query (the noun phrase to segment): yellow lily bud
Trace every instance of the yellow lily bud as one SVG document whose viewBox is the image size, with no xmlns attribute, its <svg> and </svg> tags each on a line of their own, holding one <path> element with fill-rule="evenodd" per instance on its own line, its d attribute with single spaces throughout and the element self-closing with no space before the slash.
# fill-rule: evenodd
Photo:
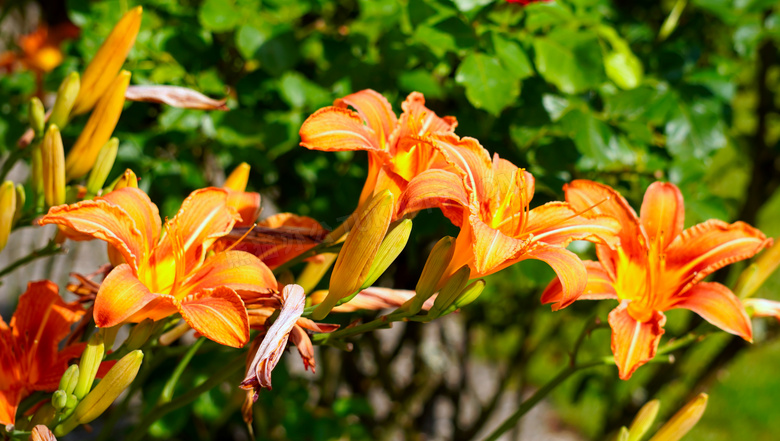
<svg viewBox="0 0 780 441">
<path fill-rule="evenodd" d="M 39 98 L 35 97 L 30 100 L 29 117 L 30 125 L 34 132 L 36 137 L 42 136 L 45 129 L 45 112 L 44 107 L 42 103 Z"/>
<path fill-rule="evenodd" d="M 628 429 L 624 426 L 623 425 L 619 431 L 615 439 L 617 441 L 629 441 L 630 437 L 630 434 Z"/>
<path fill-rule="evenodd" d="M 344 243 L 335 263 L 330 282 L 328 296 L 318 306 L 312 314 L 313 320 L 319 320 L 325 317 L 340 299 L 358 292 L 367 278 L 373 262 L 388 228 L 392 216 L 394 204 L 394 198 L 391 192 L 386 190 L 375 196 L 366 204 L 366 208 L 360 213 L 355 224 Z"/>
<path fill-rule="evenodd" d="M 79 94 L 80 84 L 79 73 L 73 72 L 64 79 L 59 88 L 56 100 L 51 112 L 49 122 L 60 127 L 64 127 L 68 122 L 73 107 Z"/>
<path fill-rule="evenodd" d="M 438 241 L 431 251 L 426 262 L 421 275 L 416 286 L 416 292 L 415 296 L 410 302 L 408 310 L 414 314 L 418 313 L 427 299 L 431 297 L 435 292 L 437 286 L 452 258 L 454 250 L 453 246 L 454 242 L 454 238 L 447 236 Z"/>
<path fill-rule="evenodd" d="M 13 221 L 14 224 L 20 219 L 23 213 L 26 200 L 26 195 L 24 187 L 22 184 L 17 184 L 15 187 L 16 210 L 15 211 Z"/>
<path fill-rule="evenodd" d="M 98 102 L 96 107 L 88 120 L 84 129 L 67 156 L 66 163 L 66 169 L 68 180 L 82 177 L 92 168 L 103 145 L 109 140 L 119 119 L 125 100 L 125 92 L 129 84 L 131 74 L 123 70 L 110 85 L 108 89 Z"/>
<path fill-rule="evenodd" d="M 62 390 L 56 390 L 52 396 L 51 404 L 56 410 L 60 410 L 64 409 L 67 404 L 69 394 Z"/>
<path fill-rule="evenodd" d="M 89 391 L 91 387 L 101 363 L 105 352 L 105 348 L 102 333 L 96 331 L 91 337 L 81 357 L 79 365 L 79 375 L 77 383 L 73 393 L 80 401 Z"/>
<path fill-rule="evenodd" d="M 441 290 L 440 290 L 428 315 L 434 318 L 439 316 L 457 299 L 461 292 L 463 292 L 470 275 L 470 270 L 468 266 L 464 265 L 448 279 Z"/>
<path fill-rule="evenodd" d="M 110 85 L 118 73 L 134 43 L 140 27 L 142 15 L 142 6 L 129 10 L 115 26 L 85 70 L 81 82 L 81 88 L 75 105 L 72 111 L 73 115 L 83 114 L 90 110 L 108 90 Z"/>
<path fill-rule="evenodd" d="M 141 348 L 148 340 L 152 333 L 154 326 L 154 322 L 150 319 L 145 319 L 134 326 L 131 331 L 124 344 L 129 350 L 135 350 Z"/>
<path fill-rule="evenodd" d="M 44 403 L 35 413 L 27 426 L 28 427 L 32 426 L 46 428 L 46 425 L 51 424 L 55 419 L 57 415 L 57 410 L 53 407 L 51 403 Z M 32 433 L 31 440 L 35 441 L 35 428 Z M 43 438 L 43 440 L 48 441 L 57 440 L 52 437 L 50 438 Z"/>
<path fill-rule="evenodd" d="M 484 289 L 486 284 L 484 280 L 480 279 L 468 285 L 458 296 L 458 297 L 448 309 L 456 310 L 461 308 L 471 303 L 478 298 Z"/>
<path fill-rule="evenodd" d="M 751 297 L 775 271 L 780 265 L 780 240 L 777 240 L 773 246 L 767 249 L 749 266 L 741 273 L 737 282 L 734 292 L 739 298 L 744 299 Z"/>
<path fill-rule="evenodd" d="M 14 184 L 12 181 L 5 181 L 0 187 L 0 250 L 4 249 L 6 245 L 12 229 L 14 216 L 16 209 L 16 194 Z"/>
<path fill-rule="evenodd" d="M 80 424 L 86 424 L 99 417 L 134 380 L 139 370 L 143 360 L 143 352 L 138 349 L 129 353 L 117 362 L 91 392 L 79 402 L 71 416 L 55 428 L 54 435 L 61 436 L 67 434 Z"/>
<path fill-rule="evenodd" d="M 86 186 L 88 195 L 97 195 L 102 188 L 113 166 L 117 155 L 119 142 L 117 138 L 111 138 L 101 149 L 98 155 L 94 166 L 90 172 Z"/>
<path fill-rule="evenodd" d="M 43 177 L 42 146 L 39 144 L 30 146 L 32 148 L 31 155 L 31 172 L 30 183 L 32 192 L 34 196 L 34 207 L 38 208 L 42 208 L 43 202 L 43 187 L 44 189 Z"/>
<path fill-rule="evenodd" d="M 138 180 L 135 174 L 131 169 L 127 169 L 116 181 L 112 187 L 112 190 L 116 190 L 127 187 L 138 188 Z"/>
<path fill-rule="evenodd" d="M 708 399 L 708 395 L 702 392 L 698 396 L 688 403 L 669 420 L 649 441 L 678 441 L 694 427 L 701 417 L 706 409 Z"/>
<path fill-rule="evenodd" d="M 59 389 L 67 393 L 68 394 L 72 394 L 78 382 L 79 374 L 79 369 L 78 365 L 70 365 L 61 378 L 59 385 Z"/>
<path fill-rule="evenodd" d="M 650 401 L 643 406 L 639 411 L 632 422 L 630 427 L 628 430 L 629 433 L 627 441 L 640 441 L 651 427 L 657 416 L 660 406 L 660 401 L 656 399 Z"/>
<path fill-rule="evenodd" d="M 370 286 L 382 275 L 398 256 L 407 244 L 412 228 L 412 220 L 406 219 L 401 221 L 391 228 L 386 235 L 380 246 L 369 270 L 368 276 L 361 286 L 361 290 Z"/>
<path fill-rule="evenodd" d="M 122 357 L 109 371 L 93 390 L 78 404 L 73 415 L 80 424 L 85 424 L 91 422 L 103 413 L 113 402 L 132 382 L 135 378 L 139 370 L 143 360 L 143 352 L 139 350 L 135 350 Z"/>
<path fill-rule="evenodd" d="M 65 167 L 64 150 L 62 140 L 59 129 L 56 125 L 51 125 L 46 132 L 41 148 L 42 168 L 43 192 L 45 201 L 48 206 L 64 205 L 66 199 L 65 176 Z"/>
<path fill-rule="evenodd" d="M 250 166 L 245 162 L 241 162 L 231 173 L 224 182 L 223 188 L 238 191 L 245 191 L 247 186 L 250 170 Z"/>
<path fill-rule="evenodd" d="M 325 274 L 335 261 L 337 257 L 337 254 L 329 253 L 320 255 L 317 261 L 308 262 L 301 273 L 297 278 L 296 283 L 303 288 L 305 293 L 310 293 L 314 290 Z"/>
</svg>

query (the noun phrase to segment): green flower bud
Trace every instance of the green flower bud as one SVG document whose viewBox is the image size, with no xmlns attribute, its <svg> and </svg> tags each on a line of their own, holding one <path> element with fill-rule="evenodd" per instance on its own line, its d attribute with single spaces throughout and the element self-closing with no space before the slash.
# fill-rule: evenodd
<svg viewBox="0 0 780 441">
<path fill-rule="evenodd" d="M 78 365 L 70 365 L 61 378 L 59 385 L 59 389 L 66 392 L 68 394 L 72 394 L 77 384 L 79 376 L 79 369 Z"/>
<path fill-rule="evenodd" d="M 436 288 L 451 260 L 454 250 L 454 238 L 447 236 L 438 241 L 431 251 L 426 262 L 416 287 L 416 296 L 411 300 L 409 311 L 415 314 L 420 311 L 425 301 L 435 293 Z"/>
<path fill-rule="evenodd" d="M 372 264 L 366 279 L 361 287 L 361 290 L 371 286 L 387 269 L 394 261 L 403 250 L 407 243 L 412 229 L 412 220 L 406 219 L 398 223 L 389 230 L 381 244 Z"/>
<path fill-rule="evenodd" d="M 43 191 L 47 206 L 54 206 L 64 204 L 66 200 L 65 175 L 65 161 L 64 150 L 62 140 L 58 126 L 52 124 L 46 132 L 41 148 L 42 160 L 42 169 Z"/>
<path fill-rule="evenodd" d="M 16 211 L 16 192 L 14 184 L 12 181 L 5 181 L 0 187 L 0 250 L 4 249 L 6 245 L 12 229 L 14 216 Z"/>
<path fill-rule="evenodd" d="M 154 322 L 150 319 L 145 319 L 134 326 L 124 344 L 125 347 L 130 350 L 135 350 L 141 348 L 146 343 L 153 332 L 154 328 Z"/>
<path fill-rule="evenodd" d="M 78 72 L 73 72 L 64 79 L 59 88 L 56 100 L 49 119 L 50 123 L 59 127 L 64 127 L 68 122 L 70 115 L 72 109 L 80 90 L 80 80 Z"/>
<path fill-rule="evenodd" d="M 56 390 L 52 396 L 51 404 L 56 410 L 60 411 L 66 407 L 68 400 L 70 394 L 63 390 Z"/>
<path fill-rule="evenodd" d="M 98 154 L 95 164 L 89 174 L 86 186 L 89 195 L 97 195 L 102 188 L 106 181 L 114 164 L 117 154 L 119 142 L 117 138 L 113 137 L 102 148 Z"/>
<path fill-rule="evenodd" d="M 17 184 L 15 188 L 16 194 L 16 209 L 14 214 L 13 223 L 15 224 L 21 217 L 23 213 L 26 200 L 26 195 L 24 187 L 22 184 Z"/>
<path fill-rule="evenodd" d="M 30 125 L 34 132 L 36 137 L 42 136 L 45 128 L 45 112 L 44 107 L 41 101 L 36 96 L 30 100 L 29 115 L 29 119 Z"/>
<path fill-rule="evenodd" d="M 78 424 L 85 424 L 90 422 L 99 417 L 132 382 L 135 378 L 139 370 L 143 360 L 143 352 L 139 350 L 135 350 L 126 355 L 116 363 L 94 389 L 79 403 L 74 412 L 73 417 L 77 420 Z"/>
<path fill-rule="evenodd" d="M 434 318 L 439 317 L 459 296 L 463 292 L 470 275 L 470 270 L 468 266 L 464 265 L 448 279 L 434 301 L 434 305 L 430 310 L 428 315 Z"/>
<path fill-rule="evenodd" d="M 82 399 L 90 390 L 104 355 L 104 343 L 102 333 L 96 332 L 90 339 L 82 355 L 79 365 L 79 375 L 77 383 L 73 393 L 78 400 Z"/>
</svg>

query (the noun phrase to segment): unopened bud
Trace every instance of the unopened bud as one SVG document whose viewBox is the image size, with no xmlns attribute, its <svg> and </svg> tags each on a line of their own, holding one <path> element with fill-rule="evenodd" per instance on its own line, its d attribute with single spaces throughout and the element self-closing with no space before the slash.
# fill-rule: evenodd
<svg viewBox="0 0 780 441">
<path fill-rule="evenodd" d="M 404 219 L 390 229 L 381 244 L 369 271 L 367 278 L 363 283 L 361 290 L 371 286 L 387 269 L 404 249 L 406 245 L 410 235 L 412 227 L 412 221 L 408 219 Z"/>
<path fill-rule="evenodd" d="M 66 199 L 65 176 L 65 162 L 63 145 L 59 129 L 56 125 L 51 125 L 46 133 L 41 147 L 42 165 L 43 191 L 45 201 L 48 206 L 55 206 L 64 204 Z"/>
<path fill-rule="evenodd" d="M 79 369 L 78 365 L 70 365 L 61 378 L 59 385 L 59 389 L 67 393 L 68 395 L 73 393 L 78 382 L 79 376 Z"/>
<path fill-rule="evenodd" d="M 70 394 L 63 390 L 57 390 L 53 393 L 51 403 L 54 408 L 59 411 L 65 408 L 67 404 L 68 398 Z"/>
<path fill-rule="evenodd" d="M 624 426 L 619 430 L 619 431 L 615 439 L 615 441 L 629 441 L 630 439 L 630 433 L 628 429 Z"/>
<path fill-rule="evenodd" d="M 43 177 L 42 146 L 39 144 L 35 144 L 30 147 L 31 149 L 31 172 L 30 183 L 33 196 L 34 207 L 36 211 L 43 208 L 44 199 L 43 190 L 44 186 Z"/>
<path fill-rule="evenodd" d="M 73 393 L 80 401 L 90 390 L 102 361 L 105 351 L 104 343 L 102 333 L 96 331 L 91 337 L 82 355 L 79 365 L 79 375 L 77 383 Z"/>
<path fill-rule="evenodd" d="M 628 430 L 629 435 L 628 436 L 627 441 L 641 441 L 656 419 L 660 406 L 660 401 L 656 399 L 648 402 L 641 408 L 635 417 Z"/>
<path fill-rule="evenodd" d="M 139 350 L 135 350 L 122 357 L 109 371 L 98 384 L 84 399 L 80 401 L 73 414 L 78 424 L 85 424 L 90 422 L 99 417 L 132 382 L 135 378 L 139 370 L 143 360 L 143 352 Z"/>
<path fill-rule="evenodd" d="M 133 327 L 128 337 L 124 343 L 125 347 L 130 350 L 135 350 L 141 348 L 148 340 L 152 333 L 154 326 L 154 322 L 150 319 L 145 319 Z"/>
<path fill-rule="evenodd" d="M 68 180 L 83 177 L 94 165 L 100 150 L 110 138 L 119 119 L 125 100 L 124 95 L 130 80 L 130 72 L 122 71 L 111 84 L 107 91 L 100 99 L 80 135 L 67 156 L 65 165 Z"/>
<path fill-rule="evenodd" d="M 741 299 L 745 299 L 751 297 L 777 269 L 780 264 L 780 240 L 776 240 L 774 245 L 765 250 L 756 260 L 741 273 L 735 286 L 734 293 Z"/>
<path fill-rule="evenodd" d="M 382 242 L 386 234 L 394 210 L 394 197 L 390 191 L 386 190 L 376 196 L 366 204 L 366 208 L 361 212 L 343 245 L 334 266 L 330 281 L 328 296 L 317 307 L 311 316 L 315 320 L 320 320 L 326 316 L 338 301 L 359 291 L 367 277 Z"/>
<path fill-rule="evenodd" d="M 13 221 L 16 209 L 16 193 L 14 183 L 11 181 L 5 181 L 0 187 L 0 250 L 4 249 L 6 245 L 11 232 L 12 231 Z"/>
<path fill-rule="evenodd" d="M 55 421 L 58 411 L 53 407 L 51 403 L 45 403 L 39 407 L 31 419 L 29 425 L 40 427 L 45 427 Z M 47 441 L 57 440 L 53 438 L 42 438 Z M 37 439 L 34 437 L 35 431 L 33 429 L 33 436 L 30 438 L 34 441 Z"/>
<path fill-rule="evenodd" d="M 223 188 L 242 192 L 246 190 L 250 170 L 250 166 L 245 162 L 243 162 L 237 166 L 227 178 L 224 183 Z"/>
<path fill-rule="evenodd" d="M 98 154 L 95 164 L 89 174 L 86 186 L 88 195 L 96 195 L 100 192 L 108 177 L 114 164 L 118 150 L 119 141 L 116 137 L 112 138 L 103 146 Z"/>
<path fill-rule="evenodd" d="M 416 286 L 416 293 L 410 304 L 409 311 L 415 314 L 420 311 L 425 301 L 435 293 L 436 288 L 452 258 L 454 250 L 454 238 L 447 236 L 438 241 L 431 251 L 426 262 L 420 277 Z"/>
<path fill-rule="evenodd" d="M 434 301 L 434 304 L 428 315 L 434 318 L 440 316 L 455 300 L 464 289 L 469 278 L 470 270 L 468 266 L 464 265 L 448 279 Z"/>
<path fill-rule="evenodd" d="M 692 429 L 697 423 L 706 409 L 708 399 L 708 395 L 702 392 L 698 396 L 688 403 L 669 420 L 649 441 L 678 441 Z"/>
<path fill-rule="evenodd" d="M 112 190 L 116 190 L 127 187 L 138 188 L 138 180 L 135 174 L 132 170 L 128 169 L 116 180 L 114 185 L 112 186 Z"/>
<path fill-rule="evenodd" d="M 79 94 L 80 86 L 80 78 L 78 72 L 72 72 L 64 79 L 59 88 L 56 100 L 51 112 L 49 122 L 59 127 L 63 127 L 68 123 L 72 109 Z"/>
<path fill-rule="evenodd" d="M 30 100 L 29 115 L 28 114 L 30 125 L 34 132 L 36 137 L 42 136 L 45 129 L 45 124 L 46 120 L 44 107 L 39 98 L 35 97 Z"/>
<path fill-rule="evenodd" d="M 471 303 L 475 300 L 480 296 L 484 289 L 486 284 L 484 280 L 480 279 L 466 286 L 453 303 L 451 307 L 453 310 L 461 308 Z"/>
<path fill-rule="evenodd" d="M 26 195 L 24 187 L 22 184 L 17 184 L 15 187 L 16 204 L 16 208 L 13 220 L 14 224 L 20 219 L 23 213 L 26 200 Z"/>
</svg>

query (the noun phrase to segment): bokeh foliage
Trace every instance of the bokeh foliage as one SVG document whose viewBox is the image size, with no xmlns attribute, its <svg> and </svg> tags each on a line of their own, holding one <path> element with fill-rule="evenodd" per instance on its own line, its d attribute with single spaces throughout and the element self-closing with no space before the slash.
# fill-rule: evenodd
<svg viewBox="0 0 780 441">
<path fill-rule="evenodd" d="M 617 1 L 597 0 L 559 0 L 526 6 L 490 0 L 327 1 L 323 0 L 190 0 L 100 1 L 67 0 L 68 18 L 83 29 L 80 39 L 66 45 L 66 61 L 45 79 L 45 89 L 54 90 L 67 72 L 81 70 L 123 12 L 138 3 L 144 6 L 142 29 L 126 64 L 134 84 L 168 84 L 186 86 L 216 97 L 228 96 L 229 112 L 203 112 L 134 102 L 126 107 L 115 134 L 121 141 L 118 162 L 110 179 L 129 166 L 142 178 L 141 185 L 169 216 L 192 189 L 221 182 L 226 170 L 245 160 L 253 167 L 250 189 L 262 192 L 268 205 L 316 218 L 332 228 L 354 209 L 367 166 L 364 154 L 311 152 L 298 146 L 298 128 L 309 114 L 338 97 L 367 87 L 383 92 L 397 108 L 410 91 L 421 91 L 437 114 L 458 117 L 460 135 L 477 137 L 485 147 L 528 169 L 537 177 L 537 204 L 562 197 L 561 185 L 575 178 L 595 179 L 620 189 L 637 208 L 648 183 L 661 178 L 679 185 L 686 199 L 686 226 L 711 218 L 749 221 L 777 238 L 780 209 L 778 158 L 780 134 L 780 5 L 768 0 Z M 731 437 L 758 439 L 778 426 L 760 406 L 732 406 L 736 400 L 767 400 L 779 390 L 776 381 L 760 386 L 777 355 L 777 343 L 751 352 L 727 337 L 679 354 L 675 368 L 647 366 L 627 383 L 606 369 L 577 376 L 555 395 L 564 420 L 596 439 L 624 423 L 644 401 L 658 394 L 674 409 L 690 388 L 712 384 L 715 372 L 739 354 L 735 372 L 744 372 L 751 356 L 767 369 L 714 388 L 709 415 L 725 415 L 736 421 L 706 416 L 700 434 L 725 430 Z M 555 315 L 538 305 L 538 294 L 553 275 L 543 264 L 524 262 L 491 278 L 485 295 L 460 315 L 471 357 L 520 371 L 506 381 L 509 388 L 545 381 L 559 366 L 586 317 L 596 312 L 604 319 L 610 305 L 577 305 Z M 342 436 L 371 439 L 382 426 L 363 395 L 335 396 L 325 376 L 344 376 L 343 366 L 313 381 L 276 370 L 273 391 L 263 394 L 256 411 L 260 439 L 333 439 Z M 237 407 L 235 396 L 214 390 L 189 408 L 172 413 L 153 427 L 158 438 L 224 433 Z M 22 133 L 27 100 L 37 88 L 32 73 L 20 72 L 0 78 L 0 147 L 5 153 Z M 393 275 L 397 288 L 412 288 L 431 240 L 453 230 L 438 213 L 422 213 L 415 221 L 414 237 Z M 697 323 L 688 313 L 671 313 L 668 334 L 678 336 Z M 585 349 L 596 356 L 609 354 L 609 335 L 596 333 Z M 675 3 L 685 9 L 663 38 L 658 35 Z M 777 299 L 777 276 L 758 295 Z M 776 335 L 776 325 L 760 331 L 757 345 Z M 78 132 L 65 131 L 67 146 Z M 204 424 L 188 425 L 193 413 Z M 384 384 L 366 373 L 366 381 Z"/>
</svg>

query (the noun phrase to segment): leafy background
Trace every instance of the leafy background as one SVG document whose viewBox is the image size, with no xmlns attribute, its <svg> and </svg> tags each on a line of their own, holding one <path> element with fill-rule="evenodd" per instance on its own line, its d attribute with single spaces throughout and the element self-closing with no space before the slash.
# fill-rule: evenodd
<svg viewBox="0 0 780 441">
<path fill-rule="evenodd" d="M 646 186 L 658 179 L 676 182 L 686 199 L 686 227 L 710 218 L 751 222 L 773 237 L 780 236 L 779 148 L 780 132 L 780 6 L 773 0 L 610 1 L 604 0 L 563 0 L 528 5 L 486 0 L 407 0 L 395 2 L 302 0 L 68 1 L 44 2 L 50 24 L 69 19 L 82 29 L 80 38 L 65 45 L 66 61 L 44 79 L 45 90 L 54 91 L 66 73 L 82 69 L 123 12 L 137 4 L 144 5 L 143 26 L 125 67 L 133 73 L 133 84 L 172 84 L 190 87 L 215 97 L 228 96 L 229 111 L 208 113 L 137 103 L 127 105 L 115 134 L 121 141 L 118 162 L 110 179 L 130 167 L 142 178 L 141 185 L 169 216 L 192 189 L 220 183 L 227 171 L 244 160 L 252 166 L 251 189 L 262 192 L 267 213 L 279 209 L 313 217 L 332 227 L 353 210 L 366 172 L 366 157 L 359 153 L 320 153 L 298 147 L 298 127 L 309 114 L 340 96 L 369 87 L 384 93 L 397 108 L 410 91 L 424 92 L 430 109 L 459 118 L 458 134 L 478 138 L 484 146 L 532 172 L 538 178 L 536 204 L 562 198 L 562 184 L 576 178 L 594 179 L 616 187 L 638 208 Z M 586 318 L 595 313 L 604 318 L 612 305 L 584 303 L 555 314 L 538 304 L 538 294 L 553 275 L 543 264 L 524 262 L 490 278 L 487 290 L 476 303 L 431 331 L 407 324 L 389 347 L 374 335 L 361 338 L 352 354 L 330 349 L 320 351 L 317 377 L 276 370 L 273 391 L 264 392 L 255 409 L 257 439 L 373 439 L 386 432 L 414 439 L 439 432 L 461 440 L 473 437 L 491 413 L 491 397 L 477 402 L 476 422 L 450 417 L 449 430 L 435 429 L 435 401 L 447 400 L 459 411 L 461 401 L 476 400 L 464 391 L 481 387 L 467 371 L 479 365 L 506 391 L 542 384 L 565 364 L 567 351 Z M 688 440 L 774 439 L 780 431 L 775 402 L 780 391 L 778 325 L 756 321 L 756 342 L 751 347 L 724 334 L 677 354 L 675 365 L 643 367 L 630 382 L 619 381 L 613 367 L 580 375 L 552 395 L 560 425 L 597 440 L 626 423 L 646 400 L 658 396 L 667 416 L 695 391 L 710 390 L 709 410 Z M 193 405 L 172 413 L 153 426 L 152 435 L 161 438 L 246 437 L 237 411 L 242 398 L 229 388 L 212 390 Z M 411 289 L 432 241 L 455 231 L 440 214 L 432 212 L 418 215 L 410 245 L 385 283 Z M 18 72 L 0 77 L 0 148 L 6 153 L 24 129 L 26 103 L 37 87 L 30 72 Z M 685 311 L 670 312 L 667 336 L 681 335 L 698 321 Z M 144 390 L 160 389 L 172 359 L 152 367 Z M 596 333 L 584 350 L 595 357 L 609 354 L 608 335 Z M 451 357 L 438 366 L 419 337 L 436 340 Z M 780 300 L 777 275 L 757 295 Z M 396 404 L 388 415 L 368 394 L 387 396 Z M 412 368 L 397 376 L 383 369 L 410 360 Z M 72 145 L 81 124 L 77 121 L 64 132 L 66 145 Z M 674 7 L 683 9 L 678 23 L 661 28 Z M 737 270 L 717 273 L 719 281 L 734 282 Z M 574 244 L 585 256 L 593 252 L 586 245 Z M 421 387 L 420 379 L 429 379 L 437 387 Z M 206 356 L 202 366 L 216 365 L 213 357 Z M 204 381 L 194 374 L 183 383 Z M 26 2 L 9 2 L 10 9 Z"/>
</svg>

